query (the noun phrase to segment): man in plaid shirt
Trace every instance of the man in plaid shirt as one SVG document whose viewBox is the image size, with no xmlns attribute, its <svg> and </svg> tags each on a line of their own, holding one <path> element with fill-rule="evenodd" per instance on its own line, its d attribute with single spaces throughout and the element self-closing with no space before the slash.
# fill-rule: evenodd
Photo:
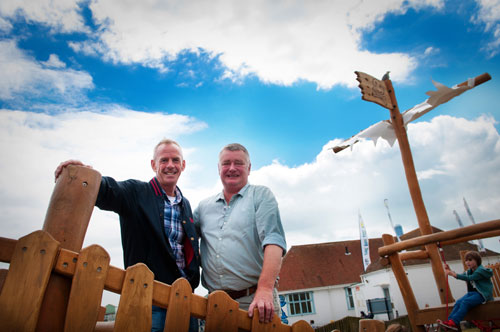
<svg viewBox="0 0 500 332">
<path fill-rule="evenodd" d="M 116 181 L 112 178 L 107 176 L 102 177 L 96 204 L 101 209 L 119 213 L 125 268 L 140 263 L 145 263 L 155 275 L 155 279 L 171 285 L 176 279 L 183 277 L 189 281 L 193 291 L 199 284 L 200 275 L 199 268 L 200 262 L 198 242 L 190 203 L 182 194 L 176 183 L 186 166 L 179 143 L 165 138 L 156 145 L 151 163 L 152 168 L 156 176 L 148 182 L 136 180 Z M 163 331 L 166 317 L 166 309 L 152 306 L 152 331 Z M 65 166 L 72 165 L 91 167 L 77 160 L 69 160 L 60 164 L 55 172 L 56 180 Z M 190 326 L 190 331 L 197 331 L 197 320 L 192 318 Z"/>
</svg>

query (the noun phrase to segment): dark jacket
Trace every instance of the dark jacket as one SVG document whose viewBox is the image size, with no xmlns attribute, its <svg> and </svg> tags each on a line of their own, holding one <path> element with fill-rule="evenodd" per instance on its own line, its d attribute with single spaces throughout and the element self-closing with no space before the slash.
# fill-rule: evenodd
<svg viewBox="0 0 500 332">
<path fill-rule="evenodd" d="M 129 180 L 118 182 L 110 177 L 102 177 L 96 204 L 100 209 L 113 211 L 119 214 L 125 268 L 140 262 L 146 264 L 155 276 L 155 280 L 170 284 L 182 276 L 176 264 L 176 260 L 164 230 L 164 198 L 158 181 L 154 177 L 149 183 L 136 180 Z M 183 196 L 181 204 L 181 220 L 185 235 L 183 252 L 186 262 L 186 266 L 184 270 L 193 290 L 199 285 L 200 275 L 199 269 L 200 263 L 198 240 L 194 225 L 191 207 L 188 200 Z"/>
</svg>

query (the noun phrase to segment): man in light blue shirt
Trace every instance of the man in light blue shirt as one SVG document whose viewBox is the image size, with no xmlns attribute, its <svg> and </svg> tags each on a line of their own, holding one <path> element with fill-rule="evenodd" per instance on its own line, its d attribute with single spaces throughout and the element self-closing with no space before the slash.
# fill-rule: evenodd
<svg viewBox="0 0 500 332">
<path fill-rule="evenodd" d="M 234 299 L 239 302 L 242 309 L 248 310 L 249 316 L 252 317 L 254 308 L 258 309 L 260 322 L 270 322 L 274 314 L 280 310 L 279 301 L 275 285 L 281 266 L 282 257 L 286 251 L 286 242 L 276 199 L 268 187 L 252 185 L 247 182 L 251 167 L 248 151 L 244 146 L 234 143 L 224 147 L 219 155 L 219 173 L 223 186 L 223 191 L 202 201 L 194 212 L 195 225 L 201 240 L 200 246 L 202 265 L 202 283 L 209 291 L 224 290 Z"/>
</svg>

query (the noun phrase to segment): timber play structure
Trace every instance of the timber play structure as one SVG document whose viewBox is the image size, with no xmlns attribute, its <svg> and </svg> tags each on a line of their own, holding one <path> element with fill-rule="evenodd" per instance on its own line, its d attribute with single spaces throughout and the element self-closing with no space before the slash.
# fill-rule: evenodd
<svg viewBox="0 0 500 332">
<path fill-rule="evenodd" d="M 446 320 L 448 312 L 452 309 L 454 300 L 448 285 L 438 247 L 479 239 L 500 236 L 500 220 L 493 220 L 457 229 L 437 233 L 433 233 L 422 197 L 414 165 L 406 130 L 406 125 L 441 104 L 466 91 L 491 79 L 490 75 L 486 73 L 450 88 L 439 83 L 433 82 L 439 91 L 426 92 L 431 98 L 402 113 L 400 113 L 392 83 L 387 74 L 381 81 L 362 72 L 356 72 L 362 94 L 362 99 L 376 103 L 390 110 L 390 120 L 382 121 L 366 129 L 342 143 L 342 145 L 333 147 L 333 151 L 337 153 L 354 144 L 361 138 L 370 138 L 376 140 L 381 137 L 387 140 L 391 145 L 397 140 L 400 148 L 402 159 L 411 197 L 419 224 L 420 236 L 399 242 L 395 242 L 394 237 L 388 234 L 382 236 L 384 246 L 379 248 L 379 254 L 382 258 L 383 263 L 390 264 L 401 292 L 408 314 L 413 332 L 425 332 L 427 326 L 436 323 L 437 319 Z M 438 292 L 442 305 L 434 308 L 419 308 L 415 295 L 403 266 L 403 261 L 410 259 L 430 260 L 431 265 Z M 497 292 L 495 300 L 476 307 L 467 314 L 466 319 L 482 320 L 486 321 L 500 319 L 500 298 Z M 495 271 L 498 275 L 498 266 Z"/>
<path fill-rule="evenodd" d="M 97 196 L 101 175 L 95 170 L 78 166 L 67 166 L 58 179 L 51 198 L 42 230 L 36 231 L 17 240 L 0 237 L 0 261 L 9 263 L 9 269 L 0 270 L 0 331 L 150 331 L 152 304 L 168 309 L 165 324 L 165 332 L 186 332 L 189 328 L 189 317 L 193 316 L 205 320 L 205 332 L 230 331 L 253 331 L 310 332 L 314 330 L 303 320 L 289 326 L 282 323 L 277 315 L 267 324 L 260 323 L 256 313 L 251 320 L 246 311 L 239 309 L 239 304 L 222 291 L 213 292 L 207 298 L 194 294 L 188 281 L 182 278 L 169 285 L 154 280 L 154 275 L 146 265 L 139 263 L 124 270 L 109 265 L 110 257 L 102 247 L 94 245 L 81 249 Z M 103 289 L 120 294 L 120 299 L 115 322 L 99 322 L 104 315 L 101 301 Z"/>
</svg>

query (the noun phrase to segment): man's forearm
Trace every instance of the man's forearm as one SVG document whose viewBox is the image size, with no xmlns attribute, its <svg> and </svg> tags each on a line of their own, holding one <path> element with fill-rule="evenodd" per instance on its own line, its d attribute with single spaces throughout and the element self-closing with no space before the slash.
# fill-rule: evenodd
<svg viewBox="0 0 500 332">
<path fill-rule="evenodd" d="M 259 279 L 258 284 L 258 288 L 269 289 L 273 289 L 276 280 L 280 271 L 283 251 L 283 249 L 276 245 L 270 244 L 265 247 L 264 251 L 264 255 L 263 266 Z"/>
</svg>

